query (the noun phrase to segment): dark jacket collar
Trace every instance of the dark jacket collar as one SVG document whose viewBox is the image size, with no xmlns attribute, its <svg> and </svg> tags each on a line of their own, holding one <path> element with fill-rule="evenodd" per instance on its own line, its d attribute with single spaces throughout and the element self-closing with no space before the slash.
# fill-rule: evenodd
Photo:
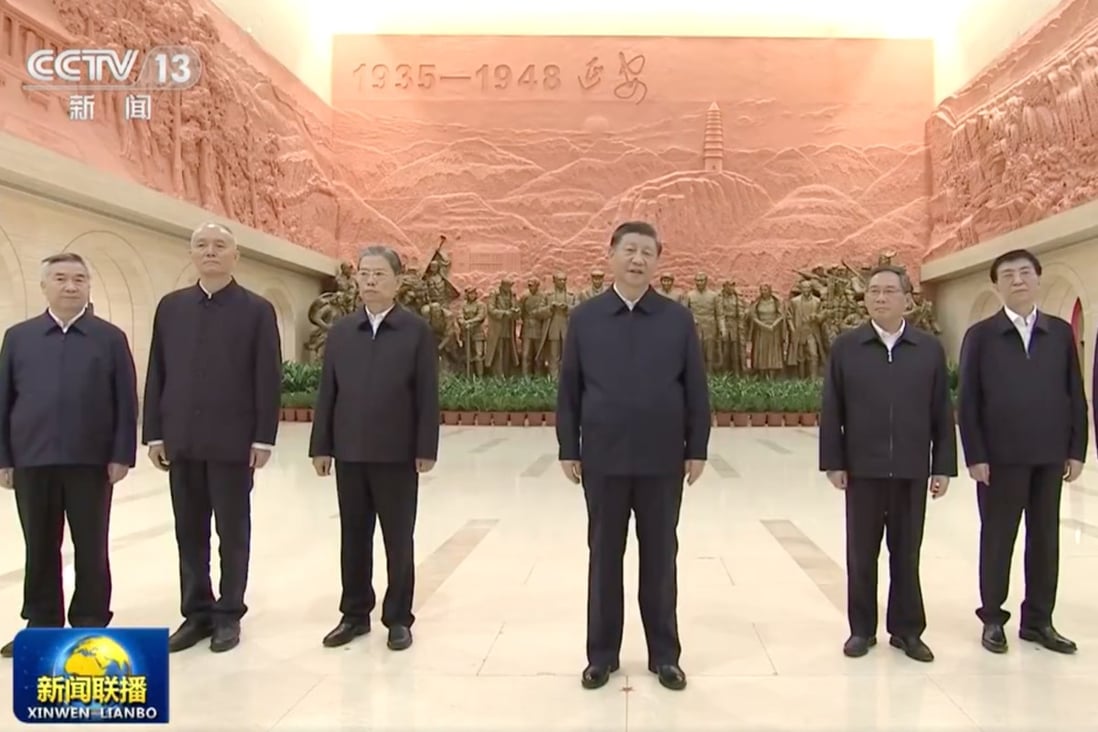
<svg viewBox="0 0 1098 732">
<path fill-rule="evenodd" d="M 1005 308 L 1001 308 L 994 317 L 1000 333 L 1011 333 L 1016 332 L 1016 325 L 1007 314 Z M 1049 327 L 1049 317 L 1038 308 L 1036 311 L 1036 316 L 1033 329 L 1048 332 Z"/>
<path fill-rule="evenodd" d="M 619 314 L 623 312 L 628 312 L 628 305 L 612 286 L 592 299 L 596 302 L 610 314 Z M 659 308 L 670 301 L 656 292 L 652 287 L 648 288 L 634 306 L 634 310 L 647 314 L 655 313 Z"/>
<path fill-rule="evenodd" d="M 51 314 L 48 308 L 36 319 L 41 323 L 43 332 L 47 333 L 51 332 L 55 329 L 60 331 L 61 327 Z M 69 326 L 69 330 L 85 333 L 88 326 L 90 318 L 95 317 L 85 309 Z"/>
<path fill-rule="evenodd" d="M 240 297 L 244 291 L 234 278 L 225 286 L 211 295 L 207 292 L 198 280 L 192 288 L 195 297 L 199 302 L 208 301 L 220 304 L 226 302 L 230 302 Z"/>
<path fill-rule="evenodd" d="M 384 317 L 379 325 L 379 329 L 383 327 L 399 328 L 408 324 L 409 319 L 417 316 L 398 303 L 394 303 L 391 309 Z M 370 323 L 365 306 L 360 304 L 355 310 L 353 315 L 355 327 L 359 329 L 370 328 Z"/>
<path fill-rule="evenodd" d="M 914 345 L 918 345 L 923 339 L 923 334 L 909 322 L 905 320 L 900 336 L 897 340 L 897 344 L 903 342 Z M 859 326 L 857 330 L 859 341 L 863 343 L 880 342 L 881 339 L 876 328 L 871 320 L 867 320 L 863 325 Z"/>
</svg>

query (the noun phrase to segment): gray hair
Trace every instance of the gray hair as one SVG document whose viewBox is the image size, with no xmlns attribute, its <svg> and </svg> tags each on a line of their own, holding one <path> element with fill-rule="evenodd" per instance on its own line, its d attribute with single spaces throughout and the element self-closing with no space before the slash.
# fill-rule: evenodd
<svg viewBox="0 0 1098 732">
<path fill-rule="evenodd" d="M 44 281 L 51 266 L 55 264 L 66 263 L 70 263 L 77 264 L 83 268 L 90 278 L 90 270 L 84 258 L 80 255 L 74 252 L 62 252 L 45 257 L 41 262 L 41 278 Z"/>
<path fill-rule="evenodd" d="M 235 234 L 227 225 L 216 222 L 206 222 L 195 229 L 190 238 L 190 246 L 194 246 L 199 235 L 203 232 L 209 229 L 214 229 L 219 230 L 225 234 L 233 244 L 236 244 Z"/>
<path fill-rule="evenodd" d="M 894 265 L 880 265 L 873 268 L 865 279 L 866 285 L 875 276 L 879 274 L 888 273 L 896 275 L 900 281 L 902 292 L 910 295 L 913 291 L 913 286 L 911 281 L 905 270 Z"/>
<path fill-rule="evenodd" d="M 369 245 L 362 249 L 359 254 L 357 262 L 360 267 L 362 259 L 368 256 L 375 256 L 383 258 L 390 266 L 394 274 L 400 276 L 403 272 L 403 264 L 400 257 L 395 250 L 390 247 L 383 245 Z"/>
</svg>

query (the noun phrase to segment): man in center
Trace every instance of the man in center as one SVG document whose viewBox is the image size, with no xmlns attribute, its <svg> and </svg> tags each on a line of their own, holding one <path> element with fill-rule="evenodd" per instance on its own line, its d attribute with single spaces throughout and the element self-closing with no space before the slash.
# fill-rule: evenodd
<svg viewBox="0 0 1098 732">
<path fill-rule="evenodd" d="M 414 532 L 417 509 L 419 475 L 432 469 L 437 458 L 440 425 L 437 344 L 428 322 L 395 302 L 404 268 L 398 254 L 386 246 L 371 246 L 362 251 L 357 273 L 361 307 L 332 326 L 327 337 L 309 450 L 317 475 L 330 476 L 334 464 L 341 530 L 341 621 L 323 638 L 323 646 L 339 647 L 370 631 L 370 615 L 377 601 L 372 585 L 374 525 L 380 521 L 387 563 L 388 585 L 382 604 L 381 622 L 388 630 L 388 648 L 399 652 L 412 644 L 414 577 Z"/>
<path fill-rule="evenodd" d="M 649 287 L 663 249 L 655 228 L 646 222 L 621 223 L 610 237 L 609 258 L 615 285 L 577 306 L 570 317 L 563 353 L 557 404 L 557 434 L 562 471 L 571 482 L 583 485 L 588 514 L 589 567 L 587 621 L 587 666 L 582 674 L 582 686 L 591 689 L 602 687 L 619 667 L 624 615 L 623 561 L 631 512 L 635 515 L 640 564 L 639 603 L 648 649 L 648 668 L 665 688 L 678 690 L 686 687 L 686 677 L 679 663 L 681 650 L 677 626 L 677 530 L 684 483 L 693 484 L 704 471 L 710 428 L 710 406 L 702 350 L 690 311 Z"/>
</svg>

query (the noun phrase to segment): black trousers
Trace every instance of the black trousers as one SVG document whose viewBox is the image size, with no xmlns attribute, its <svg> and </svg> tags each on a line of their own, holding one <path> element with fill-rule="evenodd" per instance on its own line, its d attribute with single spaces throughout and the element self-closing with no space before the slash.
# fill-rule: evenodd
<svg viewBox="0 0 1098 732">
<path fill-rule="evenodd" d="M 176 459 L 170 466 L 169 478 L 180 566 L 181 613 L 185 619 L 204 625 L 226 624 L 240 620 L 248 610 L 244 600 L 249 570 L 251 527 L 251 494 L 255 471 L 246 463 L 227 463 Z M 211 518 L 215 521 L 219 541 L 220 571 L 219 598 L 214 597 L 210 572 L 211 548 Z"/>
<path fill-rule="evenodd" d="M 380 521 L 386 557 L 388 582 L 382 605 L 381 621 L 386 628 L 396 625 L 411 627 L 416 619 L 412 611 L 415 581 L 414 536 L 418 502 L 418 474 L 413 463 L 361 463 L 336 461 L 335 470 L 341 530 L 341 567 L 342 589 L 340 611 L 346 621 L 368 624 L 370 615 L 376 605 L 376 596 L 372 585 L 374 536 L 375 526 Z"/>
<path fill-rule="evenodd" d="M 112 619 L 111 604 L 112 586 L 108 544 L 109 527 L 113 488 L 109 481 L 106 466 L 58 466 L 15 469 L 13 479 L 17 508 L 25 543 L 25 571 L 22 615 L 30 627 L 64 627 L 65 615 L 61 552 L 66 518 L 71 533 L 74 550 L 75 588 L 68 611 L 68 622 L 74 627 L 106 627 Z"/>
<path fill-rule="evenodd" d="M 583 483 L 588 513 L 588 535 L 589 557 L 587 618 L 587 655 L 589 664 L 609 666 L 620 662 L 624 615 L 623 563 L 631 511 L 635 516 L 639 556 L 639 606 L 647 644 L 650 665 L 678 664 L 681 652 L 677 623 L 677 531 L 683 492 L 683 475 L 631 477 L 597 476 L 584 472 Z"/>
<path fill-rule="evenodd" d="M 878 559 L 883 534 L 888 547 L 890 583 L 886 616 L 886 629 L 891 635 L 920 637 L 926 629 L 926 618 L 919 571 L 921 547 L 924 531 L 928 485 L 927 480 L 860 479 L 852 476 L 845 491 L 848 588 L 848 618 L 851 635 L 875 637 L 878 624 Z"/>
<path fill-rule="evenodd" d="M 1005 624 L 1012 615 L 1002 608 L 1008 597 L 1012 558 L 1022 513 L 1025 513 L 1025 598 L 1021 608 L 1021 627 L 1040 628 L 1051 624 L 1057 590 L 1059 565 L 1059 524 L 1063 474 L 1063 464 L 1043 466 L 990 466 L 990 485 L 978 484 L 977 493 L 981 522 L 979 570 L 982 607 L 977 610 L 977 616 L 985 623 Z"/>
</svg>

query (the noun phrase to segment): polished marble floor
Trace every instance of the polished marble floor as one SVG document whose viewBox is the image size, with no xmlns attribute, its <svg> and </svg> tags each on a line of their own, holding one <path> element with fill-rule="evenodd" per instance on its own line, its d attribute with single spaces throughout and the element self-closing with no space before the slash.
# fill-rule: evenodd
<svg viewBox="0 0 1098 732">
<path fill-rule="evenodd" d="M 938 656 L 935 664 L 919 665 L 884 644 L 859 661 L 845 658 L 842 499 L 815 470 L 816 438 L 809 428 L 725 428 L 714 430 L 709 470 L 686 494 L 680 529 L 679 617 L 689 689 L 665 691 L 647 671 L 636 598 L 635 543 L 627 556 L 627 617 L 623 667 L 606 688 L 581 690 L 578 675 L 584 665 L 585 517 L 581 492 L 560 476 L 550 429 L 444 428 L 440 465 L 422 484 L 417 541 L 419 569 L 415 645 L 404 653 L 389 652 L 380 631 L 341 649 L 324 649 L 319 641 L 338 619 L 338 529 L 333 482 L 315 477 L 305 456 L 308 426 L 289 423 L 255 490 L 252 573 L 242 646 L 219 656 L 200 646 L 172 657 L 171 728 L 185 730 L 564 730 L 945 730 L 1095 730 L 1098 689 L 1098 468 L 1088 467 L 1081 481 L 1065 493 L 1062 515 L 1062 557 L 1057 626 L 1082 647 L 1075 657 L 1058 656 L 1011 637 L 1011 653 L 996 657 L 982 650 L 975 616 L 977 521 L 973 484 L 965 477 L 929 509 L 923 556 L 923 579 L 930 626 L 925 638 Z M 162 475 L 144 464 L 117 489 L 112 530 L 116 625 L 174 626 L 179 622 L 176 556 L 166 484 Z M 10 492 L 0 513 L 0 632 L 19 629 L 22 545 Z M 0 729 L 12 729 L 10 660 L 0 663 Z M 1021 598 L 1019 550 L 1011 601 L 1015 609 Z"/>
</svg>

